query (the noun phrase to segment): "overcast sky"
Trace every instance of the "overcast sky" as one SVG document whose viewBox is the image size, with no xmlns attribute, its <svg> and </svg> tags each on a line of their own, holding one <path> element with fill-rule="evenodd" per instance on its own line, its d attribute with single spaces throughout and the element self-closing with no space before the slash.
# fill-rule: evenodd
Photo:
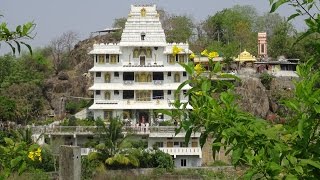
<svg viewBox="0 0 320 180">
<path fill-rule="evenodd" d="M 269 0 L 188 0 L 145 0 L 141 1 L 133 0 L 132 1 L 126 0 L 109 1 L 105 0 L 34 0 L 1 0 L 0 5 L 0 14 L 4 15 L 4 18 L 0 19 L 0 22 L 4 21 L 9 23 L 10 28 L 28 21 L 34 21 L 37 25 L 35 30 L 36 34 L 36 38 L 29 43 L 33 46 L 33 48 L 45 46 L 54 38 L 58 37 L 64 32 L 71 30 L 79 33 L 81 39 L 87 38 L 91 32 L 113 26 L 112 25 L 114 18 L 127 17 L 131 4 L 154 4 L 171 14 L 183 15 L 187 15 L 191 17 L 197 22 L 205 19 L 206 17 L 224 9 L 225 8 L 229 8 L 235 5 L 251 5 L 255 7 L 260 14 L 267 12 L 270 10 Z M 293 13 L 292 9 L 287 6 L 279 9 L 278 12 L 283 16 L 287 16 Z M 298 21 L 293 23 L 298 29 L 303 30 L 304 28 L 302 21 Z M 9 51 L 5 44 L 2 44 L 0 48 L 0 54 Z"/>
</svg>

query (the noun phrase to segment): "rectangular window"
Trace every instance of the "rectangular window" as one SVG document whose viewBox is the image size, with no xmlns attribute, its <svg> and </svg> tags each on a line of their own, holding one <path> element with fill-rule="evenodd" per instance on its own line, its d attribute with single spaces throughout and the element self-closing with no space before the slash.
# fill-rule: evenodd
<svg viewBox="0 0 320 180">
<path fill-rule="evenodd" d="M 142 90 L 140 91 L 136 91 L 136 100 L 139 101 L 151 101 L 151 91 L 146 90 Z"/>
<path fill-rule="evenodd" d="M 155 142 L 156 146 L 160 148 L 163 147 L 163 142 L 156 142 L 156 144 Z"/>
<path fill-rule="evenodd" d="M 183 75 L 185 78 L 187 75 L 187 74 L 184 70 Z"/>
<path fill-rule="evenodd" d="M 183 90 L 183 94 L 186 95 L 187 94 L 187 90 Z"/>
<path fill-rule="evenodd" d="M 116 55 L 110 55 L 110 64 L 116 64 L 117 63 L 117 59 L 116 61 L 117 58 Z"/>
<path fill-rule="evenodd" d="M 108 111 L 104 111 L 104 119 L 106 120 L 110 120 L 112 117 L 112 111 L 106 110 Z"/>
<path fill-rule="evenodd" d="M 168 90 L 167 93 L 169 95 L 171 95 L 171 90 Z"/>
<path fill-rule="evenodd" d="M 96 95 L 100 95 L 101 93 L 101 91 L 100 90 L 96 90 Z"/>
<path fill-rule="evenodd" d="M 180 142 L 174 142 L 174 146 L 180 147 L 178 146 L 180 146 Z"/>
<path fill-rule="evenodd" d="M 96 77 L 101 77 L 101 72 L 96 72 Z"/>
<path fill-rule="evenodd" d="M 169 148 L 173 147 L 173 142 L 167 142 L 167 147 L 171 147 Z"/>
<path fill-rule="evenodd" d="M 95 62 L 98 63 L 98 55 L 94 55 Z"/>
<path fill-rule="evenodd" d="M 114 77 L 119 77 L 119 72 L 114 72 Z"/>
<path fill-rule="evenodd" d="M 261 44 L 261 53 L 264 53 L 265 46 L 263 45 L 265 44 Z"/>
<path fill-rule="evenodd" d="M 184 142 L 180 142 L 180 147 L 188 147 L 186 143 Z"/>
<path fill-rule="evenodd" d="M 180 63 L 184 63 L 184 57 L 186 57 L 182 54 L 180 54 L 179 57 L 179 61 Z"/>
<path fill-rule="evenodd" d="M 175 62 L 175 56 L 171 55 L 169 55 L 169 62 L 170 64 L 174 64 Z"/>
<path fill-rule="evenodd" d="M 164 77 L 163 72 L 153 72 L 153 80 L 164 80 Z"/>
<path fill-rule="evenodd" d="M 164 94 L 163 90 L 154 90 L 153 93 L 153 99 L 164 99 Z"/>
<path fill-rule="evenodd" d="M 186 167 L 186 159 L 181 159 L 181 167 Z"/>
<path fill-rule="evenodd" d="M 192 147 L 198 147 L 198 142 L 194 141 L 192 143 Z"/>
<path fill-rule="evenodd" d="M 119 90 L 115 90 L 114 93 L 114 95 L 119 95 Z"/>
<path fill-rule="evenodd" d="M 123 80 L 126 81 L 134 81 L 134 72 L 124 72 L 123 75 Z"/>
<path fill-rule="evenodd" d="M 123 93 L 123 99 L 134 99 L 134 90 L 124 90 Z"/>
<path fill-rule="evenodd" d="M 171 72 L 168 72 L 168 76 L 170 77 L 171 76 Z"/>
<path fill-rule="evenodd" d="M 106 54 L 106 63 L 109 63 L 109 54 Z"/>
</svg>

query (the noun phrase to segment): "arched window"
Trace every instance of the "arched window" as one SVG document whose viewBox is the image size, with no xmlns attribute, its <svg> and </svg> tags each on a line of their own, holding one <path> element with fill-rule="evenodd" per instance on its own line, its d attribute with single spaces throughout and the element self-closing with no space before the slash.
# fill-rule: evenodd
<svg viewBox="0 0 320 180">
<path fill-rule="evenodd" d="M 180 63 L 184 63 L 185 59 L 184 61 L 185 56 L 183 54 L 179 54 L 179 61 Z"/>
<path fill-rule="evenodd" d="M 116 64 L 117 62 L 117 55 L 110 55 L 111 58 L 110 63 L 111 64 Z"/>
<path fill-rule="evenodd" d="M 99 56 L 98 54 L 98 63 L 101 64 L 105 63 L 105 55 L 100 54 Z"/>
<path fill-rule="evenodd" d="M 141 34 L 141 40 L 144 41 L 145 39 L 146 34 L 143 32 Z"/>
<path fill-rule="evenodd" d="M 180 74 L 179 73 L 175 73 L 174 78 L 174 82 L 180 82 Z"/>
<path fill-rule="evenodd" d="M 169 55 L 169 62 L 170 64 L 174 64 L 175 62 L 175 56 L 171 55 Z"/>
<path fill-rule="evenodd" d="M 111 96 L 109 91 L 106 91 L 105 94 L 105 100 L 110 100 Z"/>
<path fill-rule="evenodd" d="M 111 74 L 107 73 L 105 75 L 105 83 L 110 83 L 110 75 Z"/>
</svg>

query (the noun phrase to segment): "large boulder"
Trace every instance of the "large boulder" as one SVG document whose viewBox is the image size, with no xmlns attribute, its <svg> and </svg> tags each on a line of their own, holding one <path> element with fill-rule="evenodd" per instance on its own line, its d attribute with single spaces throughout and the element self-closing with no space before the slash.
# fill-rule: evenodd
<svg viewBox="0 0 320 180">
<path fill-rule="evenodd" d="M 263 85 L 260 80 L 261 79 L 250 77 L 252 78 L 242 78 L 242 80 L 241 85 L 236 87 L 236 93 L 241 96 L 240 97 L 238 101 L 238 104 L 240 108 L 245 111 L 249 112 L 254 115 L 259 117 L 264 118 L 266 117 L 269 111 L 269 101 L 266 88 Z"/>
<path fill-rule="evenodd" d="M 60 73 L 59 71 L 58 78 L 60 80 L 68 80 L 69 78 L 69 76 L 66 72 L 62 71 Z"/>
</svg>

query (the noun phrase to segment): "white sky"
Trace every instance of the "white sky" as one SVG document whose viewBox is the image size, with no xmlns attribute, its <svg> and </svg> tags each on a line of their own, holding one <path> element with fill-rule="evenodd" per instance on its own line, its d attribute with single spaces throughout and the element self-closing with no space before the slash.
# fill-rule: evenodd
<svg viewBox="0 0 320 180">
<path fill-rule="evenodd" d="M 269 0 L 188 0 L 130 0 L 120 0 L 116 1 L 98 0 L 39 0 L 1 0 L 0 5 L 0 13 L 5 17 L 0 19 L 0 23 L 4 21 L 9 23 L 10 28 L 28 21 L 34 21 L 37 25 L 35 30 L 36 34 L 35 39 L 30 42 L 33 48 L 45 46 L 53 39 L 65 32 L 71 30 L 79 33 L 81 40 L 86 38 L 94 31 L 103 29 L 107 27 L 111 27 L 114 18 L 127 17 L 131 4 L 154 4 L 171 14 L 184 15 L 192 16 L 195 21 L 200 21 L 213 14 L 226 8 L 229 8 L 235 5 L 251 5 L 255 7 L 260 14 L 270 11 Z M 288 16 L 294 12 L 290 6 L 282 7 L 277 11 L 283 16 Z M 297 29 L 302 30 L 305 28 L 304 24 L 302 20 L 293 22 Z M 7 45 L 2 43 L 0 49 L 0 55 L 10 50 Z"/>
</svg>

